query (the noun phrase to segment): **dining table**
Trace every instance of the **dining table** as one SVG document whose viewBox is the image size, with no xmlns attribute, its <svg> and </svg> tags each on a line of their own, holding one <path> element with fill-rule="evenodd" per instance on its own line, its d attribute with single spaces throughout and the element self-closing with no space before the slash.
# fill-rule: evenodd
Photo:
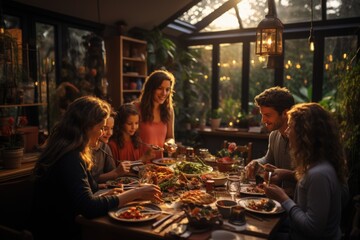
<svg viewBox="0 0 360 240">
<path fill-rule="evenodd" d="M 274 235 L 287 214 L 283 212 L 276 214 L 261 214 L 250 212 L 246 212 L 246 225 L 239 227 L 228 223 L 225 218 L 223 224 L 200 230 L 188 227 L 186 232 L 182 235 L 174 237 L 170 233 L 174 226 L 181 224 L 187 224 L 188 220 L 181 209 L 174 207 L 174 203 L 162 203 L 157 205 L 165 212 L 155 219 L 150 221 L 138 222 L 124 222 L 116 220 L 108 215 L 90 219 L 80 215 L 76 219 L 77 223 L 81 225 L 82 233 L 82 239 L 86 240 L 99 239 L 105 240 L 120 239 L 144 239 L 148 240 L 155 239 L 187 239 L 192 240 L 207 239 L 211 239 L 211 235 L 212 231 L 221 229 L 233 232 L 241 239 L 246 240 L 271 239 L 275 239 Z M 169 213 L 173 214 L 179 218 L 168 225 L 160 225 L 160 227 L 154 228 L 151 226 L 157 221 L 166 217 Z M 231 199 L 231 197 L 225 190 L 216 196 L 217 200 L 226 199 Z M 240 194 L 236 198 L 237 202 L 243 198 L 250 197 L 245 194 Z M 211 207 L 216 208 L 215 203 L 211 204 Z M 173 216 L 169 219 L 174 218 Z"/>
</svg>

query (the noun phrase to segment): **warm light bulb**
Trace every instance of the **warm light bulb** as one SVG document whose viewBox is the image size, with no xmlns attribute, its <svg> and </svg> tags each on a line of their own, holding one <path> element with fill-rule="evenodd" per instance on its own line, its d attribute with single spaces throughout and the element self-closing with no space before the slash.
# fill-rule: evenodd
<svg viewBox="0 0 360 240">
<path fill-rule="evenodd" d="M 314 43 L 312 40 L 310 43 L 310 50 L 312 53 L 315 49 Z"/>
</svg>

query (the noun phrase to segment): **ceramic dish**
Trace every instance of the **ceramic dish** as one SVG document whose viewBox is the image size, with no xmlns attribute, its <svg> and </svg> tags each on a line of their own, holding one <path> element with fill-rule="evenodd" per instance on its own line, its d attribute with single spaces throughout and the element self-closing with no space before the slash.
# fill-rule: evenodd
<svg viewBox="0 0 360 240">
<path fill-rule="evenodd" d="M 150 204 L 134 204 L 123 207 L 117 210 L 109 211 L 108 214 L 110 217 L 116 220 L 126 222 L 142 222 L 149 221 L 155 219 L 159 216 L 161 215 L 161 208 L 156 205 L 152 204 L 148 203 Z M 130 217 L 128 218 L 123 216 L 133 216 L 135 217 Z M 156 211 L 153 214 L 152 211 Z M 139 218 L 139 213 L 141 214 L 140 216 Z"/>
<path fill-rule="evenodd" d="M 159 165 L 165 166 L 169 166 L 175 164 L 176 162 L 174 158 L 169 158 L 165 157 L 165 158 L 156 159 L 152 160 L 153 163 Z"/>
<path fill-rule="evenodd" d="M 265 194 L 264 190 L 258 187 L 257 188 L 255 184 L 242 184 L 241 187 L 240 193 L 251 195 L 256 195 L 261 196 Z"/>
<path fill-rule="evenodd" d="M 139 179 L 135 177 L 129 176 L 123 176 L 114 180 L 110 180 L 106 182 L 106 184 L 108 188 L 112 188 L 124 186 L 128 186 L 129 185 L 134 186 L 138 184 L 139 183 Z"/>
<path fill-rule="evenodd" d="M 270 198 L 253 197 L 249 197 L 247 198 L 241 198 L 239 201 L 239 205 L 243 207 L 247 210 L 252 212 L 264 214 L 276 214 L 284 212 L 284 209 L 282 208 L 280 203 L 274 200 L 268 199 Z M 268 201 L 272 201 L 274 203 L 274 207 L 270 208 L 272 209 L 265 210 L 265 208 L 263 208 L 264 204 L 263 203 Z M 255 209 L 253 206 L 255 205 L 259 207 Z"/>
</svg>

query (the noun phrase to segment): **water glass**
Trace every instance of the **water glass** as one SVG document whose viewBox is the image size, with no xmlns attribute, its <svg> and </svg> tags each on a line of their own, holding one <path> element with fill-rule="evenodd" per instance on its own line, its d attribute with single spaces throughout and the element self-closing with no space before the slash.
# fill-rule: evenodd
<svg viewBox="0 0 360 240">
<path fill-rule="evenodd" d="M 230 175 L 227 179 L 227 190 L 229 194 L 230 194 L 233 201 L 236 201 L 236 195 L 239 193 L 240 189 L 241 180 L 239 176 L 235 175 Z"/>
</svg>

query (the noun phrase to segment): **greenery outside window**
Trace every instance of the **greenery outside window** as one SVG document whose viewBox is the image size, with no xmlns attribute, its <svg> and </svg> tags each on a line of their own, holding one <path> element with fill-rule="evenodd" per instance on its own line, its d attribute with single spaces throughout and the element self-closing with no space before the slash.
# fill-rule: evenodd
<svg viewBox="0 0 360 240">
<path fill-rule="evenodd" d="M 297 39 L 293 40 L 285 40 L 284 63 L 284 86 L 288 88 L 295 98 L 295 102 L 310 102 L 312 99 L 312 91 L 313 57 L 313 53 L 309 50 L 308 41 L 307 39 Z"/>
</svg>

